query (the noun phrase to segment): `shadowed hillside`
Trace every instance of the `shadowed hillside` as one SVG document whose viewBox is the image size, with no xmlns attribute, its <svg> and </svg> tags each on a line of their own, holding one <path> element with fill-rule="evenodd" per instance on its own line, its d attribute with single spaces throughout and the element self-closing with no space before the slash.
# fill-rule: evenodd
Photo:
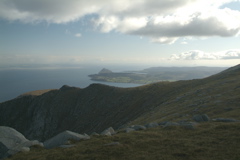
<svg viewBox="0 0 240 160">
<path fill-rule="evenodd" d="M 14 128 L 25 135 L 29 139 L 37 139 L 41 141 L 45 140 L 65 130 L 69 130 L 80 133 L 100 132 L 111 126 L 116 129 L 127 124 L 143 124 L 154 121 L 158 122 L 169 121 L 191 120 L 193 115 L 201 113 L 208 114 L 211 118 L 220 117 L 227 117 L 239 119 L 240 103 L 240 71 L 239 65 L 213 76 L 204 79 L 173 82 L 162 82 L 134 88 L 129 88 L 125 89 L 121 88 L 107 86 L 99 84 L 93 84 L 88 87 L 83 89 L 74 87 L 64 86 L 58 90 L 54 90 L 41 94 L 33 95 L 29 94 L 21 96 L 17 98 L 0 104 L 0 125 L 8 126 Z"/>
</svg>

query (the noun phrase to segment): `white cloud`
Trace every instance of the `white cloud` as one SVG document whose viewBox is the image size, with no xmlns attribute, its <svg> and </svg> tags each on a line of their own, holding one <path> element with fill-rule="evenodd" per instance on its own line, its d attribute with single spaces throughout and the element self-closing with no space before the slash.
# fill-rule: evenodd
<svg viewBox="0 0 240 160">
<path fill-rule="evenodd" d="M 194 50 L 186 52 L 185 52 L 178 54 L 173 54 L 170 59 L 173 60 L 217 60 L 236 59 L 240 59 L 240 50 L 236 49 L 238 50 L 230 50 L 218 52 L 213 53 L 209 53 L 198 50 Z"/>
<path fill-rule="evenodd" d="M 181 44 L 186 45 L 189 43 L 185 41 L 184 41 L 182 42 L 181 43 Z"/>
<path fill-rule="evenodd" d="M 78 38 L 82 37 L 82 34 L 80 33 L 75 34 L 75 37 L 79 37 Z"/>
<path fill-rule="evenodd" d="M 132 1 L 126 0 L 106 0 L 102 1 L 96 0 L 90 0 L 86 1 L 80 0 L 30 0 L 0 0 L 0 19 L 6 19 L 12 21 L 17 20 L 26 23 L 32 23 L 45 21 L 49 23 L 57 23 L 59 24 L 77 21 L 87 15 L 93 14 L 97 15 L 93 21 L 99 30 L 106 33 L 113 31 L 150 38 L 151 42 L 166 43 L 171 44 L 181 37 L 204 37 L 219 36 L 223 37 L 236 36 L 240 34 L 240 11 L 220 7 L 231 2 L 236 2 L 239 6 L 240 0 L 172 0 L 136 0 Z"/>
</svg>

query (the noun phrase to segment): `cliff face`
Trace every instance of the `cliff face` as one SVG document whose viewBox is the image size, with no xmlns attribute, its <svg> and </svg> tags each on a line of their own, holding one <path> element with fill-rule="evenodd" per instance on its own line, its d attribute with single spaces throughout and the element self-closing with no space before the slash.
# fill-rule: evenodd
<svg viewBox="0 0 240 160">
<path fill-rule="evenodd" d="M 200 108 L 199 110 L 205 113 L 215 113 L 217 104 L 217 100 L 211 101 L 215 96 L 221 98 L 221 104 L 230 104 L 233 111 L 228 113 L 228 115 L 234 115 L 234 111 L 239 110 L 240 69 L 237 67 L 214 76 L 200 80 L 182 81 L 171 83 L 157 83 L 135 88 L 121 88 L 113 87 L 97 84 L 93 84 L 86 88 L 82 89 L 68 86 L 64 86 L 58 90 L 52 90 L 41 95 L 33 95 L 29 94 L 0 104 L 0 126 L 9 126 L 19 131 L 30 140 L 35 139 L 42 141 L 48 139 L 65 130 L 70 130 L 74 132 L 83 133 L 100 132 L 111 126 L 115 129 L 130 122 L 139 119 L 135 122 L 144 123 L 148 121 L 156 121 L 160 120 L 164 117 L 172 117 L 178 113 L 185 111 L 187 112 L 183 114 L 192 114 L 191 110 L 195 108 Z M 205 101 L 207 97 L 210 101 Z M 201 106 L 209 106 L 209 108 L 203 107 Z"/>
</svg>

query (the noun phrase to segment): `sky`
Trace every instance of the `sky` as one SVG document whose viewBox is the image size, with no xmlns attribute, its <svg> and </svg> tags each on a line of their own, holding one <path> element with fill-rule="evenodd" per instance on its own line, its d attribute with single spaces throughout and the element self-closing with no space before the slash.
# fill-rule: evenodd
<svg viewBox="0 0 240 160">
<path fill-rule="evenodd" d="M 239 64 L 240 60 L 240 0 L 128 0 L 0 0 L 0 68 L 3 68 L 38 65 L 78 65 L 87 64 L 91 65 L 100 64 L 114 64 L 125 65 L 129 64 L 155 66 L 233 66 Z"/>
</svg>

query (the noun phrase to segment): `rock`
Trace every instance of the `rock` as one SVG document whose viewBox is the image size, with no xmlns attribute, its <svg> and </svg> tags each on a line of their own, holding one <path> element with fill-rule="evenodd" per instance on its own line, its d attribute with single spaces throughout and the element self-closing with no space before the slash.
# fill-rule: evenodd
<svg viewBox="0 0 240 160">
<path fill-rule="evenodd" d="M 89 135 L 91 136 L 98 136 L 99 134 L 95 132 L 94 132 Z"/>
<path fill-rule="evenodd" d="M 195 115 L 193 116 L 193 120 L 197 122 L 205 122 L 210 121 L 210 118 L 205 114 L 201 114 L 203 115 Z"/>
<path fill-rule="evenodd" d="M 146 127 L 141 125 L 133 125 L 128 128 L 130 128 L 136 130 L 136 131 L 141 130 L 146 130 Z"/>
<path fill-rule="evenodd" d="M 44 147 L 48 149 L 58 147 L 62 145 L 66 145 L 67 144 L 69 140 L 76 140 L 78 141 L 84 139 L 84 140 L 89 139 L 91 138 L 87 135 L 88 134 L 83 135 L 69 131 L 65 131 L 61 133 L 44 142 Z"/>
<path fill-rule="evenodd" d="M 187 129 L 195 129 L 195 126 L 198 124 L 194 122 L 180 122 L 179 125 L 184 128 Z"/>
<path fill-rule="evenodd" d="M 179 124 L 175 122 L 168 122 L 162 127 L 166 128 L 165 127 L 175 126 L 179 126 Z"/>
<path fill-rule="evenodd" d="M 155 128 L 159 126 L 159 124 L 155 122 L 151 122 L 153 123 L 150 123 L 144 126 L 147 128 Z"/>
<path fill-rule="evenodd" d="M 126 128 L 125 131 L 127 133 L 134 131 L 136 130 L 132 128 Z"/>
<path fill-rule="evenodd" d="M 239 120 L 228 118 L 215 118 L 217 119 L 213 119 L 213 121 L 218 122 L 240 122 Z"/>
<path fill-rule="evenodd" d="M 43 146 L 42 143 L 37 142 L 39 141 L 30 141 L 27 139 L 20 133 L 14 129 L 9 127 L 1 126 L 0 127 L 0 150 L 0 158 L 6 157 L 17 153 L 21 151 L 26 152 L 30 151 L 30 147 L 34 145 L 38 145 Z"/>
<path fill-rule="evenodd" d="M 186 129 L 195 129 L 195 126 L 198 124 L 194 122 L 177 122 L 179 123 L 175 122 L 168 122 L 163 126 L 164 128 L 174 126 L 178 126 L 182 127 Z"/>
<path fill-rule="evenodd" d="M 2 158 L 6 158 L 8 156 L 7 151 L 8 153 L 8 148 L 2 143 L 0 141 L 0 160 Z"/>
<path fill-rule="evenodd" d="M 115 130 L 111 127 L 109 127 L 109 128 L 103 131 L 103 133 L 102 131 L 100 135 L 105 135 L 110 136 L 116 134 Z"/>
</svg>

